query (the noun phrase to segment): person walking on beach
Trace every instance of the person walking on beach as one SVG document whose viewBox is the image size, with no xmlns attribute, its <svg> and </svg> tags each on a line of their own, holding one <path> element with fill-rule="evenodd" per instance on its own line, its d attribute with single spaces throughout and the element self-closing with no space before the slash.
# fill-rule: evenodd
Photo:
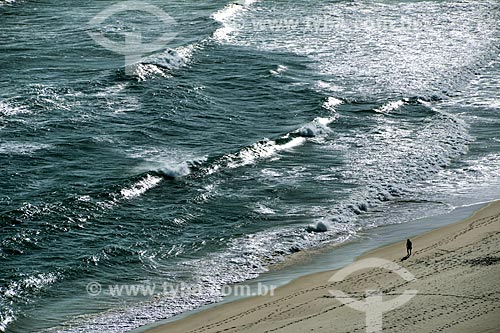
<svg viewBox="0 0 500 333">
<path fill-rule="evenodd" d="M 412 250 L 412 243 L 410 239 L 407 239 L 406 244 L 407 254 L 408 258 L 411 254 Z"/>
</svg>

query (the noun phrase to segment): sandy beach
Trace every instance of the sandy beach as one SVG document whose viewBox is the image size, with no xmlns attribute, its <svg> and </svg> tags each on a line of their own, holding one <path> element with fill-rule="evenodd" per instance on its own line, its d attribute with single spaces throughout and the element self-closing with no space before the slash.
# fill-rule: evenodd
<svg viewBox="0 0 500 333">
<path fill-rule="evenodd" d="M 357 305 L 375 300 L 382 302 L 380 309 L 399 300 L 409 291 L 410 299 L 393 310 L 384 312 L 382 319 L 383 331 L 392 332 L 412 331 L 417 332 L 498 332 L 500 324 L 500 258 L 498 245 L 500 240 L 500 201 L 492 203 L 465 220 L 412 238 L 413 254 L 405 260 L 406 250 L 404 241 L 377 249 L 361 256 L 351 265 L 339 271 L 328 271 L 299 278 L 276 290 L 274 296 L 263 296 L 248 298 L 220 305 L 173 322 L 151 329 L 148 333 L 176 332 L 367 332 L 366 313 L 353 308 Z M 352 265 L 376 265 L 386 260 L 398 269 L 389 266 L 359 269 Z M 341 291 L 345 293 L 343 300 L 330 291 Z M 366 294 L 367 290 L 378 291 L 380 296 Z M 368 327 L 372 329 L 375 322 L 369 322 Z M 353 272 L 345 271 L 352 268 Z"/>
</svg>

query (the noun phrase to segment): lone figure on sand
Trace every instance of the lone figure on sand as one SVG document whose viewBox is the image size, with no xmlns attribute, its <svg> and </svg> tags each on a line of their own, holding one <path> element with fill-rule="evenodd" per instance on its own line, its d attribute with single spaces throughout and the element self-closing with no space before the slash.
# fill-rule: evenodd
<svg viewBox="0 0 500 333">
<path fill-rule="evenodd" d="M 411 254 L 412 250 L 412 243 L 410 239 L 407 239 L 406 244 L 407 254 L 408 258 Z"/>
</svg>

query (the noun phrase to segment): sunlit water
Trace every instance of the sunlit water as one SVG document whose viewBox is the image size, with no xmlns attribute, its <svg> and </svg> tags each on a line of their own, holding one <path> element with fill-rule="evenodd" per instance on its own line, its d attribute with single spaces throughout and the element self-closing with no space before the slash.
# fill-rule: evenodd
<svg viewBox="0 0 500 333">
<path fill-rule="evenodd" d="M 500 120 L 499 7 L 497 1 L 452 2 L 446 1 L 387 2 L 357 1 L 242 1 L 234 2 L 148 1 L 170 15 L 177 23 L 168 27 L 146 12 L 126 11 L 112 16 L 96 29 L 87 23 L 110 4 L 99 1 L 19 1 L 0 1 L 0 322 L 0 332 L 123 332 L 219 300 L 223 285 L 254 278 L 295 251 L 351 240 L 365 230 L 449 211 L 453 207 L 498 198 L 500 191 Z M 124 71 L 124 57 L 97 44 L 88 34 L 95 31 L 122 44 L 124 32 L 140 31 L 145 43 L 168 31 L 177 34 L 165 46 Z M 114 284 L 182 284 L 203 291 L 195 295 L 112 297 L 106 291 L 93 298 L 87 292 L 87 284 L 96 281 L 105 287 Z"/>
</svg>

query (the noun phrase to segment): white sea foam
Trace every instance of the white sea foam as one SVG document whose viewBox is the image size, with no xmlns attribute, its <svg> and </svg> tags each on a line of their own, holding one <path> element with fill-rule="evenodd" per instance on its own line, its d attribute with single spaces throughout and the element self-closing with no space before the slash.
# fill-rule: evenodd
<svg viewBox="0 0 500 333">
<path fill-rule="evenodd" d="M 143 172 L 154 171 L 162 174 L 168 177 L 174 178 L 186 176 L 191 173 L 190 164 L 199 164 L 206 160 L 206 156 L 196 156 L 192 153 L 185 151 L 181 151 L 170 148 L 148 147 L 135 147 L 130 149 L 128 155 L 133 158 L 143 160 L 135 169 L 139 172 Z"/>
<path fill-rule="evenodd" d="M 338 118 L 336 117 L 317 117 L 319 118 L 315 118 L 315 121 L 320 124 L 324 126 L 326 126 L 330 124 Z"/>
<path fill-rule="evenodd" d="M 392 101 L 385 104 L 378 108 L 374 109 L 375 112 L 382 113 L 389 113 L 398 109 L 404 105 L 405 105 L 407 101 L 403 99 L 403 100 Z"/>
<path fill-rule="evenodd" d="M 306 143 L 308 139 L 326 136 L 332 132 L 328 125 L 337 119 L 336 115 L 328 117 L 318 117 L 296 130 L 286 134 L 275 140 L 266 139 L 244 148 L 237 152 L 225 155 L 206 169 L 207 174 L 212 174 L 225 167 L 230 168 L 236 168 L 257 163 L 259 160 L 277 157 L 278 153 L 286 150 L 290 150 Z"/>
<path fill-rule="evenodd" d="M 262 159 L 269 158 L 281 151 L 287 150 L 301 145 L 305 143 L 306 139 L 302 137 L 296 137 L 283 144 L 279 144 L 273 140 L 269 140 L 257 143 L 243 149 L 236 154 L 232 154 L 226 155 L 227 163 L 228 168 L 235 168 L 251 164 L 254 164 L 257 160 Z"/>
<path fill-rule="evenodd" d="M 277 76 L 284 72 L 288 70 L 288 67 L 283 65 L 278 65 L 276 69 L 270 70 L 270 73 L 276 76 Z"/>
<path fill-rule="evenodd" d="M 154 64 L 150 64 L 138 63 L 140 64 L 133 65 L 133 72 L 136 77 L 141 81 L 144 81 L 151 77 L 169 77 L 170 75 L 160 67 Z"/>
<path fill-rule="evenodd" d="M 171 71 L 182 67 L 191 61 L 194 51 L 199 50 L 204 48 L 206 44 L 212 40 L 219 42 L 229 41 L 238 31 L 237 27 L 233 21 L 236 16 L 246 10 L 250 6 L 259 0 L 248 0 L 244 1 L 238 1 L 227 5 L 210 16 L 222 25 L 208 38 L 204 39 L 199 42 L 187 45 L 177 47 L 176 49 L 169 49 L 163 52 L 159 53 L 143 58 L 139 63 L 131 65 L 134 74 L 140 81 L 144 81 L 152 77 L 171 77 Z"/>
<path fill-rule="evenodd" d="M 19 114 L 23 114 L 30 113 L 30 111 L 22 107 L 16 106 L 11 105 L 5 102 L 0 101 L 0 116 L 11 116 Z"/>
<path fill-rule="evenodd" d="M 456 158 L 465 152 L 470 138 L 467 132 L 467 126 L 462 120 L 429 104 L 428 106 L 435 112 L 432 121 L 423 126 L 416 124 L 410 128 L 401 128 L 398 122 L 385 119 L 370 133 L 360 133 L 338 138 L 334 144 L 338 145 L 345 141 L 363 149 L 350 149 L 345 152 L 346 162 L 350 167 L 342 171 L 342 178 L 347 179 L 356 179 L 367 184 L 352 192 L 349 198 L 334 207 L 331 211 L 325 210 L 322 215 L 328 217 L 330 225 L 332 222 L 351 223 L 357 220 L 357 215 L 365 213 L 386 202 L 409 192 L 419 183 L 437 175 Z M 317 223 L 325 223 L 323 219 Z"/>
<path fill-rule="evenodd" d="M 323 103 L 322 107 L 326 109 L 331 111 L 335 111 L 335 107 L 339 105 L 343 104 L 343 101 L 334 97 L 328 97 L 326 101 Z"/>
<path fill-rule="evenodd" d="M 236 3 L 231 3 L 226 6 L 213 14 L 212 17 L 215 20 L 221 23 L 225 23 L 226 22 L 232 17 L 242 10 L 244 6 L 240 4 Z"/>
<path fill-rule="evenodd" d="M 40 273 L 26 276 L 19 280 L 11 282 L 0 289 L 0 331 L 6 331 L 8 325 L 16 319 L 15 312 L 9 307 L 4 308 L 4 304 L 10 303 L 13 299 L 20 300 L 27 304 L 31 303 L 34 297 L 42 290 L 46 287 L 56 282 L 61 276 L 57 273 L 48 272 L 50 273 Z"/>
<path fill-rule="evenodd" d="M 231 18 L 241 11 L 245 7 L 241 5 L 236 3 L 231 3 L 222 9 L 213 14 L 212 18 L 220 23 L 222 26 L 215 31 L 213 35 L 214 39 L 219 42 L 228 41 L 232 33 L 236 31 L 235 27 L 231 25 Z"/>
<path fill-rule="evenodd" d="M 191 59 L 194 51 L 201 48 L 201 44 L 188 44 L 190 45 L 181 46 L 176 49 L 176 52 L 178 56 L 182 59 L 182 61 L 181 65 L 184 65 L 188 63 Z"/>
<path fill-rule="evenodd" d="M 190 174 L 190 169 L 188 164 L 184 160 L 184 162 L 174 164 L 170 163 L 163 163 L 163 164 L 157 171 L 166 176 L 172 178 L 182 177 Z"/>
<path fill-rule="evenodd" d="M 188 162 L 184 160 L 179 161 L 174 159 L 162 156 L 163 151 L 155 149 L 150 150 L 146 149 L 146 150 L 141 149 L 130 155 L 134 157 L 143 159 L 147 161 L 136 168 L 139 171 L 153 171 L 170 178 L 176 178 L 185 176 L 190 173 L 190 168 Z M 120 191 L 121 196 L 126 199 L 129 199 L 137 197 L 143 194 L 147 191 L 157 186 L 162 181 L 161 177 L 148 174 L 131 186 Z"/>
<path fill-rule="evenodd" d="M 231 26 L 239 28 L 241 32 L 228 41 L 232 44 L 258 48 L 266 51 L 289 52 L 310 58 L 319 72 L 334 77 L 316 82 L 316 89 L 324 91 L 342 92 L 345 97 L 366 98 L 392 95 L 397 96 L 440 96 L 463 85 L 475 70 L 498 53 L 497 20 L 494 1 L 470 3 L 466 6 L 451 6 L 445 2 L 405 2 L 393 6 L 394 11 L 388 11 L 387 5 L 376 2 L 371 3 L 329 2 L 314 7 L 295 6 L 292 2 L 281 1 L 272 3 L 262 2 L 263 10 L 253 11 L 244 16 L 236 15 L 231 18 Z"/>
<path fill-rule="evenodd" d="M 214 32 L 213 37 L 215 40 L 220 41 L 225 41 L 229 40 L 231 35 L 235 30 L 235 28 L 228 26 L 224 26 L 220 28 L 219 28 Z"/>
<path fill-rule="evenodd" d="M 330 128 L 326 126 L 335 120 L 334 116 L 328 118 L 317 118 L 312 122 L 305 125 L 298 130 L 297 129 L 297 133 L 304 137 L 316 137 L 328 134 L 332 132 Z"/>
<path fill-rule="evenodd" d="M 303 145 L 306 141 L 306 139 L 301 137 L 296 137 L 298 138 L 293 138 L 293 139 L 286 143 L 281 145 L 277 145 L 275 148 L 276 153 L 277 152 L 290 149 Z"/>
<path fill-rule="evenodd" d="M 88 195 L 81 195 L 83 196 L 79 196 L 78 199 L 79 201 L 86 202 L 91 202 L 92 200 L 92 198 Z"/>
<path fill-rule="evenodd" d="M 325 109 L 330 111 L 331 116 L 327 117 L 317 117 L 311 122 L 299 128 L 296 132 L 302 136 L 307 137 L 315 137 L 327 135 L 333 131 L 327 126 L 333 122 L 337 120 L 338 116 L 339 115 L 335 114 L 336 110 L 335 107 L 343 103 L 343 101 L 334 97 L 328 97 L 328 99 L 323 103 L 322 107 Z"/>
<path fill-rule="evenodd" d="M 260 203 L 256 205 L 255 210 L 257 213 L 265 215 L 272 215 L 276 214 L 274 210 L 261 203 Z"/>
<path fill-rule="evenodd" d="M 243 12 L 251 5 L 258 0 L 248 0 L 244 1 L 238 1 L 227 5 L 223 8 L 211 15 L 213 19 L 221 24 L 221 27 L 217 29 L 214 33 L 212 37 L 215 40 L 219 42 L 226 42 L 236 35 L 238 31 L 238 26 L 234 20 L 235 18 Z"/>
<path fill-rule="evenodd" d="M 14 321 L 16 318 L 12 309 L 8 308 L 9 309 L 2 309 L 2 313 L 0 313 L 0 330 L 1 332 L 5 332 L 10 323 Z M 3 3 L 0 3 L 0 7 L 2 4 Z"/>
<path fill-rule="evenodd" d="M 472 159 L 467 159 L 461 162 L 462 167 L 456 168 L 447 168 L 442 170 L 434 179 L 425 181 L 428 185 L 424 189 L 430 198 L 437 193 L 456 193 L 457 195 L 462 193 L 475 193 L 479 189 L 491 187 L 498 188 L 500 181 L 500 156 L 491 153 L 481 157 Z M 489 195 L 495 195 L 496 191 L 489 193 L 486 191 L 480 191 L 485 200 L 489 200 Z M 479 200 L 477 197 L 473 199 Z"/>
<path fill-rule="evenodd" d="M 157 186 L 161 182 L 162 178 L 154 176 L 148 174 L 143 178 L 131 186 L 127 188 L 122 189 L 120 192 L 124 199 L 131 199 L 137 197 L 141 195 L 150 189 Z"/>
<path fill-rule="evenodd" d="M 148 78 L 155 77 L 172 77 L 171 71 L 183 67 L 189 63 L 195 50 L 202 48 L 200 44 L 196 43 L 178 47 L 175 49 L 168 49 L 162 52 L 158 53 L 142 58 L 139 63 L 131 65 L 134 75 L 141 81 L 147 80 Z"/>
<path fill-rule="evenodd" d="M 237 1 L 227 5 L 210 16 L 222 25 L 211 36 L 196 43 L 182 46 L 159 53 L 143 58 L 140 63 L 132 65 L 134 73 L 141 82 L 151 77 L 171 77 L 170 71 L 184 66 L 189 63 L 193 55 L 194 51 L 199 50 L 204 48 L 205 44 L 212 40 L 219 42 L 229 41 L 232 36 L 236 34 L 238 30 L 233 20 L 237 15 L 245 11 L 250 6 L 259 0 L 248 0 L 244 1 Z"/>
</svg>

